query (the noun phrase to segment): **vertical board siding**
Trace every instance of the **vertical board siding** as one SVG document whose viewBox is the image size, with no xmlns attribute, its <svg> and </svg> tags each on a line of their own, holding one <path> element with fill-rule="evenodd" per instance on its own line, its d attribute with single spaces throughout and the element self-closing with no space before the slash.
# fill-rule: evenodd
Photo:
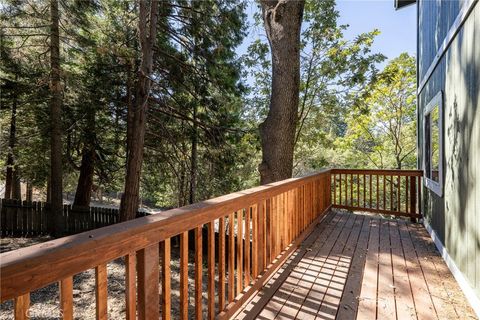
<svg viewBox="0 0 480 320">
<path fill-rule="evenodd" d="M 478 44 L 480 40 L 480 6 L 477 0 L 473 8 L 418 96 L 418 126 L 419 164 L 423 163 L 424 124 L 423 115 L 426 106 L 439 91 L 443 91 L 443 118 L 444 174 L 443 197 L 438 196 L 427 188 L 417 190 L 424 196 L 417 196 L 422 202 L 425 218 L 476 295 L 480 300 L 480 249 L 478 245 L 480 237 L 480 186 L 478 182 L 480 178 L 480 116 L 480 50 Z M 450 27 L 461 9 L 468 1 L 459 2 L 455 1 L 424 1 L 419 3 L 419 48 L 427 48 L 443 41 Z M 421 76 L 428 69 L 435 53 L 423 54 L 421 50 L 418 63 Z"/>
</svg>

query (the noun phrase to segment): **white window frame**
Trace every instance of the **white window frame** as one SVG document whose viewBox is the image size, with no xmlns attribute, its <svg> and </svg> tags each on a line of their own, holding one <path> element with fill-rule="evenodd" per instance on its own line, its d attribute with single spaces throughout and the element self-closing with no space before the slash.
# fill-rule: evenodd
<svg viewBox="0 0 480 320">
<path fill-rule="evenodd" d="M 423 116 L 423 159 L 424 181 L 425 186 L 436 194 L 441 197 L 443 196 L 443 183 L 444 179 L 443 174 L 444 170 L 443 165 L 444 152 L 443 151 L 443 141 L 444 143 L 443 130 L 444 119 L 443 110 L 443 94 L 441 90 L 430 101 L 425 108 Z M 439 116 L 438 120 L 439 136 L 439 177 L 438 182 L 428 178 L 431 174 L 427 175 L 427 157 L 431 157 L 427 153 L 427 148 L 426 121 L 427 117 L 436 106 L 438 106 L 438 110 Z M 430 145 L 432 140 L 429 140 Z M 431 144 L 429 149 L 431 151 Z"/>
</svg>

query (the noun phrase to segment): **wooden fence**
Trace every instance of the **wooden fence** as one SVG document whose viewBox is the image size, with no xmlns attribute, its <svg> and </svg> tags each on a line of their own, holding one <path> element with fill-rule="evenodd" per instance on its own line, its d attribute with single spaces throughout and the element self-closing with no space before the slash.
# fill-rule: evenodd
<svg viewBox="0 0 480 320">
<path fill-rule="evenodd" d="M 8 199 L 0 199 L 0 228 L 2 237 L 20 237 L 18 236 L 27 237 L 48 235 L 48 225 L 54 217 L 50 213 L 49 204 L 44 202 L 32 202 Z M 67 234 L 74 234 L 118 223 L 119 219 L 119 214 L 118 209 L 98 207 L 73 207 L 70 205 L 64 205 L 63 215 Z M 146 214 L 139 212 L 136 216 L 142 216 Z"/>
<path fill-rule="evenodd" d="M 415 219 L 421 217 L 421 211 L 420 202 L 416 200 L 421 198 L 421 194 L 422 176 L 423 172 L 419 170 L 373 170 L 351 169 L 331 169 L 332 183 L 332 206 L 338 208 L 367 211 L 398 216 L 406 216 Z"/>
</svg>

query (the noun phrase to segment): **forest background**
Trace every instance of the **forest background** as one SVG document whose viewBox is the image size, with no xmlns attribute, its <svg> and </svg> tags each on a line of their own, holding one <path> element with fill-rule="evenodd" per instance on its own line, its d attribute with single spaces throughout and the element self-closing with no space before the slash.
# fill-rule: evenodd
<svg viewBox="0 0 480 320">
<path fill-rule="evenodd" d="M 138 27 L 142 17 L 136 2 L 111 0 L 93 1 L 49 1 L 3 0 L 0 9 L 0 104 L 0 165 L 5 197 L 49 201 L 52 194 L 52 155 L 60 155 L 63 198 L 83 206 L 91 204 L 93 194 L 117 198 L 124 189 L 130 129 L 135 92 L 142 53 Z M 260 181 L 258 167 L 262 159 L 259 129 L 268 112 L 271 90 L 271 61 L 268 41 L 261 33 L 249 42 L 246 52 L 238 55 L 239 48 L 252 33 L 262 27 L 261 9 L 255 5 L 253 16 L 247 17 L 252 3 L 233 0 L 198 1 L 173 0 L 158 2 L 157 28 L 152 46 L 151 85 L 145 112 L 145 136 L 140 181 L 140 196 L 144 204 L 161 208 L 176 207 L 258 185 Z M 293 176 L 300 176 L 328 167 L 409 169 L 416 167 L 415 89 L 416 85 L 415 57 L 405 53 L 391 59 L 371 49 L 381 31 L 376 29 L 347 38 L 348 25 L 341 24 L 335 0 L 306 1 L 301 32 L 300 73 L 300 92 L 294 148 Z M 59 103 L 57 140 L 52 140 L 52 101 Z M 58 39 L 58 59 L 52 59 L 52 39 Z M 52 2 L 58 3 L 57 16 L 52 15 Z M 58 153 L 52 153 L 52 143 L 59 143 Z M 57 32 L 50 26 L 56 17 L 58 28 Z M 52 86 L 52 73 L 59 80 Z"/>
</svg>

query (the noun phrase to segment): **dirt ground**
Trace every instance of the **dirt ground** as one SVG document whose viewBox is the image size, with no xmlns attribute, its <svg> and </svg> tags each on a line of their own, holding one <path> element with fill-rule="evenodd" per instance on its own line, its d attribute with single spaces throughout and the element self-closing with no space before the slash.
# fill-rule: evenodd
<svg viewBox="0 0 480 320">
<path fill-rule="evenodd" d="M 73 295 L 74 303 L 74 315 L 75 319 L 95 319 L 95 274 L 93 269 L 74 275 Z M 125 273 L 124 258 L 112 261 L 107 265 L 108 279 L 108 313 L 109 319 L 125 319 Z M 37 319 L 46 320 L 53 319 L 61 319 L 59 305 L 59 291 L 58 284 L 53 284 L 31 293 L 30 319 Z M 171 256 L 171 314 L 173 319 L 179 318 L 179 272 L 180 268 L 179 259 L 179 247 L 172 243 Z M 49 240 L 49 238 L 11 238 L 1 239 L 1 244 L 2 252 L 13 250 Z M 194 252 L 190 251 L 189 256 L 189 317 L 194 318 L 194 306 L 193 302 L 194 292 Z M 14 319 L 13 314 L 13 301 L 10 300 L 0 304 L 0 319 Z M 203 268 L 204 268 L 203 290 L 204 294 L 203 309 L 203 317 L 205 318 L 207 314 L 207 294 L 206 261 L 204 260 Z"/>
</svg>

